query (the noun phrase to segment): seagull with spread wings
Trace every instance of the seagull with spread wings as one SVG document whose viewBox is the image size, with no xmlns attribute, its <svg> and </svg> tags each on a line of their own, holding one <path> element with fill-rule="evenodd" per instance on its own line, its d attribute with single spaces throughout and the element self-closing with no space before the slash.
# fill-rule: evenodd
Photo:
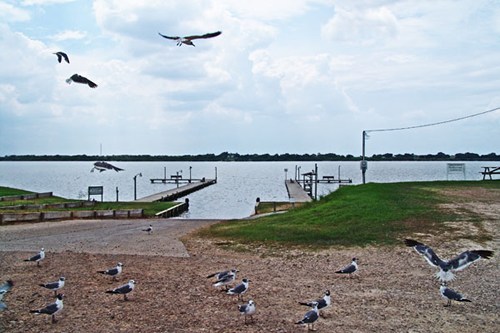
<svg viewBox="0 0 500 333">
<path fill-rule="evenodd" d="M 197 39 L 205 39 L 212 38 L 218 36 L 223 32 L 220 31 L 216 31 L 218 32 L 209 33 L 201 35 L 194 35 L 181 37 L 179 36 L 167 36 L 160 33 L 158 34 L 161 36 L 167 39 L 175 40 L 177 45 L 177 46 L 181 46 L 183 44 L 195 46 L 192 40 Z"/>
<path fill-rule="evenodd" d="M 61 63 L 63 59 L 69 64 L 70 63 L 68 55 L 65 53 L 60 51 L 52 54 L 55 54 L 57 56 L 59 64 L 60 63 Z"/>
<path fill-rule="evenodd" d="M 89 79 L 78 74 L 74 74 L 69 78 L 65 81 L 69 84 L 71 84 L 71 82 L 81 83 L 82 84 L 86 84 L 91 88 L 96 88 L 98 85 L 95 83 L 89 80 Z"/>
</svg>

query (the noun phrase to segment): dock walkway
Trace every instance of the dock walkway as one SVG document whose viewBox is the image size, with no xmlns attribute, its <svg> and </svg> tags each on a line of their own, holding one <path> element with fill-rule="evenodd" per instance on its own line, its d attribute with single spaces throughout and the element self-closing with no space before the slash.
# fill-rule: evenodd
<svg viewBox="0 0 500 333">
<path fill-rule="evenodd" d="M 298 182 L 291 180 L 286 180 L 285 182 L 289 198 L 294 201 L 297 202 L 308 202 L 312 201 L 312 199 L 303 189 Z"/>
<path fill-rule="evenodd" d="M 216 183 L 216 179 L 207 179 L 202 182 L 194 182 L 183 186 L 158 193 L 135 200 L 137 202 L 147 202 L 166 201 L 170 201 L 175 200 L 181 197 Z"/>
</svg>

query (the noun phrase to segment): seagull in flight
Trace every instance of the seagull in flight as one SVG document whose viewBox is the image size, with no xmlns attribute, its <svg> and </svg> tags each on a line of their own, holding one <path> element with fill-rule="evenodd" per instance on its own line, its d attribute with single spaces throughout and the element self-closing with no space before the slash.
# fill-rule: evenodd
<svg viewBox="0 0 500 333">
<path fill-rule="evenodd" d="M 192 41 L 192 40 L 197 39 L 203 39 L 212 38 L 218 36 L 223 32 L 220 31 L 216 31 L 218 32 L 209 33 L 202 35 L 194 35 L 181 37 L 177 36 L 167 36 L 160 33 L 158 34 L 161 36 L 167 39 L 175 40 L 177 45 L 179 47 L 183 44 L 195 46 Z"/>
<path fill-rule="evenodd" d="M 39 286 L 43 287 L 50 290 L 54 291 L 54 296 L 57 296 L 57 290 L 58 290 L 64 287 L 65 281 L 65 277 L 60 277 L 58 281 L 48 283 L 44 284 L 39 284 Z"/>
<path fill-rule="evenodd" d="M 227 294 L 232 295 L 238 295 L 238 299 L 244 300 L 243 299 L 243 294 L 247 292 L 249 285 L 250 280 L 246 278 L 244 278 L 241 283 L 236 286 L 232 288 L 227 291 Z"/>
<path fill-rule="evenodd" d="M 117 280 L 117 278 L 122 272 L 122 268 L 123 264 L 120 262 L 118 262 L 116 267 L 105 270 L 98 271 L 98 273 L 105 274 L 103 275 L 108 275 L 113 277 L 113 280 Z"/>
<path fill-rule="evenodd" d="M 312 309 L 305 314 L 302 320 L 296 322 L 295 324 L 307 324 L 308 330 L 314 330 L 314 325 L 315 321 L 319 318 L 318 302 L 312 302 L 311 305 Z"/>
<path fill-rule="evenodd" d="M 45 253 L 44 248 L 40 248 L 42 249 L 35 255 L 27 259 L 24 259 L 24 261 L 28 261 L 37 262 L 37 266 L 40 266 L 40 262 L 45 258 Z"/>
<path fill-rule="evenodd" d="M 71 84 L 71 82 L 74 82 L 83 84 L 87 84 L 90 88 L 96 88 L 98 85 L 85 77 L 82 76 L 78 74 L 73 74 L 73 75 L 65 81 L 69 84 Z"/>
<path fill-rule="evenodd" d="M 59 64 L 60 63 L 61 63 L 63 59 L 69 64 L 70 63 L 68 55 L 65 53 L 60 51 L 52 54 L 55 54 L 57 56 Z"/>
<path fill-rule="evenodd" d="M 335 273 L 340 274 L 349 274 L 349 276 L 354 273 L 358 270 L 357 258 L 353 258 L 351 264 L 348 265 L 342 269 L 335 272 Z"/>
<path fill-rule="evenodd" d="M 247 322 L 247 316 L 251 316 L 250 317 L 251 322 L 253 322 L 253 314 L 255 314 L 256 310 L 255 302 L 253 300 L 249 300 L 247 304 L 238 305 L 238 309 L 241 315 L 244 315 L 245 323 L 246 326 Z"/>
<path fill-rule="evenodd" d="M 460 302 L 471 302 L 471 301 L 467 299 L 462 295 L 454 290 L 450 288 L 448 288 L 443 282 L 440 287 L 440 293 L 443 298 L 447 299 L 447 304 L 443 306 L 447 307 L 451 305 L 451 301 L 454 300 Z"/>
<path fill-rule="evenodd" d="M 62 294 L 58 294 L 55 302 L 43 308 L 36 310 L 30 310 L 30 313 L 39 314 L 46 314 L 51 316 L 52 318 L 52 323 L 56 323 L 55 315 L 60 312 L 63 308 L 63 299 L 64 295 Z"/>
<path fill-rule="evenodd" d="M 320 298 L 314 301 L 308 302 L 299 302 L 300 305 L 305 305 L 311 307 L 313 306 L 313 302 L 314 302 L 318 303 L 317 307 L 319 311 L 320 310 L 323 309 L 331 305 L 331 295 L 329 290 L 326 290 L 322 298 Z"/>
<path fill-rule="evenodd" d="M 126 284 L 111 290 L 106 291 L 106 293 L 113 294 L 120 294 L 124 295 L 124 300 L 126 301 L 128 300 L 127 295 L 129 293 L 134 290 L 135 284 L 136 284 L 135 280 L 128 280 L 130 281 Z"/>
<path fill-rule="evenodd" d="M 445 283 L 454 279 L 455 277 L 453 273 L 464 269 L 476 261 L 483 259 L 489 259 L 493 256 L 494 252 L 489 250 L 472 250 L 463 252 L 451 260 L 441 260 L 432 249 L 428 246 L 415 240 L 409 239 L 404 240 L 406 246 L 414 248 L 416 252 L 423 256 L 424 258 L 431 266 L 439 268 L 439 272 L 435 274 L 440 281 Z"/>
</svg>

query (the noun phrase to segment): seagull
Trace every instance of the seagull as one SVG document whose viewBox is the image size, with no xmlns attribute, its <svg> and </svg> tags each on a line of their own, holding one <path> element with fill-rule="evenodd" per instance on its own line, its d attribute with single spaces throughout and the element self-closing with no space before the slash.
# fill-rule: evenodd
<svg viewBox="0 0 500 333">
<path fill-rule="evenodd" d="M 357 259 L 358 258 L 353 258 L 351 264 L 350 264 L 342 269 L 335 272 L 335 273 L 342 274 L 348 274 L 350 275 L 354 273 L 358 270 Z"/>
<path fill-rule="evenodd" d="M 331 305 L 331 300 L 330 291 L 328 290 L 326 290 L 323 297 L 314 301 L 308 302 L 299 302 L 299 304 L 304 305 L 311 307 L 312 307 L 313 302 L 315 302 L 319 304 L 317 306 L 318 310 L 319 310 L 323 309 Z"/>
<path fill-rule="evenodd" d="M 314 324 L 315 322 L 319 317 L 318 302 L 311 302 L 311 304 L 312 310 L 308 311 L 304 316 L 303 319 L 295 323 L 296 324 L 307 324 L 308 330 L 314 330 Z"/>
<path fill-rule="evenodd" d="M 210 274 L 207 278 L 214 276 L 217 278 L 217 281 L 212 285 L 216 288 L 223 286 L 225 286 L 226 292 L 228 289 L 228 285 L 234 282 L 236 278 L 236 273 L 239 271 L 235 269 L 231 269 L 233 270 L 223 272 L 215 273 L 211 275 Z"/>
<path fill-rule="evenodd" d="M 97 171 L 102 172 L 108 170 L 114 170 L 117 172 L 125 170 L 121 168 L 119 168 L 111 164 L 104 161 L 99 161 L 94 163 L 94 167 L 91 170 L 91 172 L 94 172 L 94 170 L 99 170 Z"/>
<path fill-rule="evenodd" d="M 255 303 L 253 300 L 249 300 L 247 304 L 238 305 L 238 309 L 241 315 L 244 315 L 245 320 L 245 324 L 247 324 L 247 316 L 250 316 L 251 322 L 253 322 L 253 315 L 256 311 L 256 308 Z"/>
<path fill-rule="evenodd" d="M 406 246 L 414 248 L 416 252 L 424 256 L 424 258 L 431 266 L 439 268 L 439 272 L 435 274 L 440 281 L 445 283 L 454 279 L 455 277 L 453 272 L 460 271 L 464 269 L 474 262 L 483 258 L 485 259 L 489 259 L 493 256 L 494 252 L 489 250 L 472 250 L 463 252 L 454 258 L 448 261 L 440 259 L 432 249 L 424 244 L 412 239 L 404 239 Z"/>
<path fill-rule="evenodd" d="M 149 234 L 151 234 L 153 232 L 153 228 L 151 224 L 150 224 L 148 228 L 141 230 L 147 232 Z"/>
<path fill-rule="evenodd" d="M 111 290 L 106 291 L 106 293 L 115 294 L 120 294 L 124 295 L 124 300 L 126 301 L 128 300 L 127 295 L 129 293 L 134 290 L 135 284 L 136 282 L 133 280 L 128 280 L 130 281 L 126 284 Z"/>
<path fill-rule="evenodd" d="M 58 281 L 48 283 L 44 284 L 40 284 L 38 285 L 47 289 L 55 291 L 54 292 L 54 296 L 58 295 L 57 294 L 57 290 L 58 290 L 64 287 L 65 281 L 65 277 L 60 277 Z"/>
<path fill-rule="evenodd" d="M 69 84 L 71 84 L 71 82 L 74 82 L 83 84 L 87 84 L 90 88 L 96 88 L 98 85 L 86 78 L 78 74 L 73 74 L 73 75 L 65 81 Z"/>
<path fill-rule="evenodd" d="M 2 301 L 4 296 L 11 290 L 14 285 L 13 281 L 9 279 L 10 280 L 8 280 L 0 286 L 0 311 L 1 311 L 7 308 L 7 305 L 3 302 Z"/>
<path fill-rule="evenodd" d="M 106 275 L 112 276 L 115 281 L 118 275 L 119 276 L 122 272 L 122 268 L 123 264 L 120 262 L 118 262 L 116 267 L 105 270 L 98 271 L 98 273 L 100 273 Z"/>
<path fill-rule="evenodd" d="M 52 54 L 58 55 L 57 56 L 59 64 L 60 62 L 61 64 L 63 57 L 64 59 L 68 64 L 70 63 L 68 55 L 65 53 L 60 51 Z"/>
<path fill-rule="evenodd" d="M 177 46 L 181 46 L 183 44 L 195 46 L 192 41 L 192 40 L 197 39 L 203 39 L 212 38 L 218 36 L 223 32 L 220 31 L 216 31 L 218 32 L 209 33 L 202 35 L 196 35 L 180 37 L 178 36 L 171 37 L 173 36 L 167 36 L 160 33 L 158 34 L 161 36 L 168 39 L 175 40 L 177 45 Z"/>
<path fill-rule="evenodd" d="M 45 258 L 45 253 L 44 248 L 41 248 L 40 252 L 33 256 L 29 258 L 24 260 L 25 261 L 32 261 L 37 262 L 37 266 L 40 266 L 40 262 Z"/>
<path fill-rule="evenodd" d="M 440 287 L 440 293 L 443 298 L 447 299 L 447 304 L 443 306 L 447 307 L 451 305 L 451 301 L 454 300 L 460 302 L 471 302 L 471 301 L 467 299 L 459 293 L 450 288 L 446 287 L 447 286 L 443 283 Z"/>
<path fill-rule="evenodd" d="M 238 299 L 244 300 L 243 299 L 243 295 L 248 289 L 250 280 L 246 278 L 244 278 L 241 283 L 236 286 L 232 288 L 227 291 L 227 294 L 232 295 L 236 294 L 237 296 L 238 294 Z"/>
<path fill-rule="evenodd" d="M 39 314 L 44 314 L 51 315 L 52 319 L 52 323 L 56 323 L 55 315 L 60 312 L 63 308 L 63 300 L 64 294 L 58 294 L 55 301 L 56 302 L 49 305 L 44 308 L 36 310 L 30 310 L 30 313 Z"/>
</svg>

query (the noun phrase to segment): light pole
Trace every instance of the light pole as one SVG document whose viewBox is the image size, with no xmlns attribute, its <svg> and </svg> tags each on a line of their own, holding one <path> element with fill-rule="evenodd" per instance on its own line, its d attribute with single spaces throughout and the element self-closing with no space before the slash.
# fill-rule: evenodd
<svg viewBox="0 0 500 333">
<path fill-rule="evenodd" d="M 137 176 L 142 177 L 142 173 L 140 173 L 136 174 L 133 178 L 134 182 L 134 200 L 137 200 L 137 191 L 136 182 Z"/>
<path fill-rule="evenodd" d="M 192 179 L 192 173 L 191 175 L 192 170 L 192 166 L 189 166 L 189 183 L 191 183 Z"/>
<path fill-rule="evenodd" d="M 288 169 L 286 168 L 284 169 L 285 175 L 285 182 L 287 179 L 287 175 Z"/>
</svg>

